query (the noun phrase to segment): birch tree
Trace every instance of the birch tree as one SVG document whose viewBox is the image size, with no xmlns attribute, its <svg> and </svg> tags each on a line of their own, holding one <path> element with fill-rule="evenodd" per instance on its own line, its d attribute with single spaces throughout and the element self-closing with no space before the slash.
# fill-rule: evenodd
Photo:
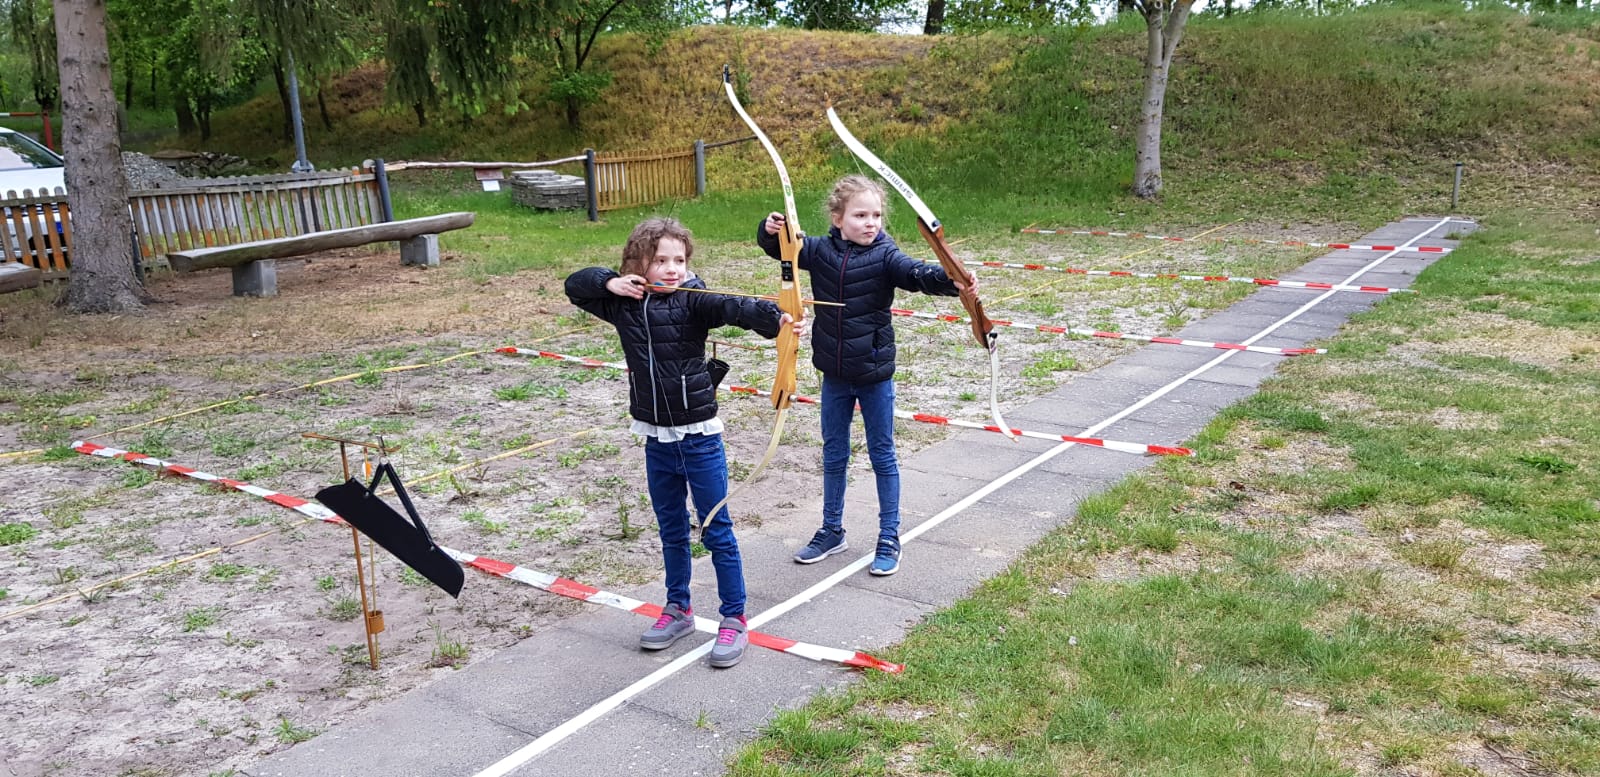
<svg viewBox="0 0 1600 777">
<path fill-rule="evenodd" d="M 1140 198 L 1151 199 L 1160 195 L 1163 185 L 1161 162 L 1161 141 L 1165 99 L 1172 59 L 1182 37 L 1194 0 L 1133 0 L 1134 9 L 1144 18 L 1147 31 L 1147 44 L 1141 113 L 1136 138 L 1135 166 L 1132 193 Z"/>
</svg>

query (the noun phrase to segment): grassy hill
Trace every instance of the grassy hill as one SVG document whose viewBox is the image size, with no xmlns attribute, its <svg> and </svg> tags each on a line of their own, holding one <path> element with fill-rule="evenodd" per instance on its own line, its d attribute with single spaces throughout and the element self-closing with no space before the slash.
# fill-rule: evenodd
<svg viewBox="0 0 1600 777">
<path fill-rule="evenodd" d="M 596 60 L 616 78 L 599 103 L 586 109 L 581 133 L 566 128 L 560 108 L 541 99 L 542 84 L 530 81 L 521 92 L 529 108 L 510 115 L 498 110 L 468 121 L 439 113 L 421 129 L 408 110 L 383 106 L 381 66 L 370 65 L 338 79 L 330 96 L 336 130 L 327 132 L 308 113 L 310 154 L 321 165 L 354 163 L 364 158 L 543 159 L 572 154 L 587 146 L 616 151 L 673 148 L 746 134 L 720 93 L 720 67 L 727 62 L 744 75 L 746 106 L 775 140 L 799 181 L 823 181 L 853 165 L 827 127 L 821 111 L 831 100 L 866 142 L 928 189 L 978 193 L 992 205 L 971 215 L 1002 223 L 1061 200 L 1117 203 L 1130 179 L 1144 45 L 1143 23 L 1132 19 L 1105 27 L 937 38 L 715 27 L 687 29 L 655 43 L 624 35 L 602 40 Z M 1179 52 L 1168 97 L 1165 150 L 1169 205 L 1307 215 L 1354 209 L 1375 218 L 1398 211 L 1440 210 L 1447 205 L 1452 162 L 1464 161 L 1474 198 L 1543 199 L 1556 206 L 1593 205 L 1594 173 L 1600 160 L 1600 25 L 1593 14 L 1529 16 L 1500 9 L 1441 7 L 1373 8 L 1322 19 L 1268 13 L 1192 20 Z M 267 96 L 218 116 L 211 149 L 289 160 L 276 100 Z M 768 185 L 766 160 L 748 146 L 712 154 L 712 187 L 723 190 Z"/>
</svg>

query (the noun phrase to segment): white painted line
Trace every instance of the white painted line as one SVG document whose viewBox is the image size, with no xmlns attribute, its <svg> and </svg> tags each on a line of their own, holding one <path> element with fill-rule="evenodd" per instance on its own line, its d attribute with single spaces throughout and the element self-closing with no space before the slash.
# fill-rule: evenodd
<svg viewBox="0 0 1600 777">
<path fill-rule="evenodd" d="M 714 643 L 707 642 L 589 708 L 487 768 L 477 773 L 473 777 L 503 777 L 639 694 L 708 654 Z M 901 542 L 912 540 L 958 514 L 990 494 L 1072 447 L 1076 443 L 1062 443 L 985 485 L 904 534 Z M 757 628 L 808 602 L 871 564 L 873 554 L 861 557 L 780 604 L 749 619 L 749 628 Z M 1094 435 L 1240 352 L 1226 351 L 1076 436 Z M 1337 292 L 1330 289 L 1242 342 L 1249 344 L 1265 337 Z M 1341 283 L 1349 284 L 1395 254 L 1397 250 L 1387 252 L 1350 275 Z M 1405 248 L 1452 220 L 1446 217 L 1396 248 Z"/>
</svg>

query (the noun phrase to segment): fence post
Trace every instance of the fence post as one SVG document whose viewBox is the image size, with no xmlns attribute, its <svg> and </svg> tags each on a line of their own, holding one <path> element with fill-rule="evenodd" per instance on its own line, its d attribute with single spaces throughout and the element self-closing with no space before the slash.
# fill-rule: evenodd
<svg viewBox="0 0 1600 777">
<path fill-rule="evenodd" d="M 585 165 L 588 218 L 591 222 L 598 222 L 598 192 L 596 176 L 596 169 L 595 150 L 588 147 L 585 151 Z"/>
<path fill-rule="evenodd" d="M 694 153 L 696 197 L 703 197 L 707 189 L 705 163 L 705 144 L 703 139 L 697 139 L 694 143 Z"/>
<path fill-rule="evenodd" d="M 379 194 L 380 216 L 381 222 L 389 222 L 394 220 L 392 204 L 385 163 L 382 158 L 373 160 L 373 168 Z"/>
<path fill-rule="evenodd" d="M 1454 212 L 1458 208 L 1460 188 L 1464 163 L 1462 162 L 1454 162 L 1454 178 L 1451 203 L 1451 211 Z"/>
</svg>

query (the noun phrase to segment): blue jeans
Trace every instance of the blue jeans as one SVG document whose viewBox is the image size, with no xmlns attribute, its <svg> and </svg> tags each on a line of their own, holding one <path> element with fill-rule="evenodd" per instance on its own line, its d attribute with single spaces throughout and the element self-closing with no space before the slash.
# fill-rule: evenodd
<svg viewBox="0 0 1600 777">
<path fill-rule="evenodd" d="M 674 443 L 663 443 L 652 437 L 646 437 L 645 453 L 648 489 L 661 537 L 668 602 L 689 610 L 692 557 L 690 548 L 691 520 L 685 497 L 692 496 L 697 511 L 702 515 L 725 497 L 728 486 L 728 475 L 722 436 L 694 434 Z M 742 615 L 745 609 L 746 597 L 740 554 L 729 512 L 725 506 L 707 524 L 701 541 L 711 554 L 721 601 L 719 615 L 726 617 Z"/>
<path fill-rule="evenodd" d="M 900 481 L 893 436 L 895 386 L 892 379 L 866 384 L 854 384 L 824 375 L 821 394 L 821 425 L 823 444 L 823 526 L 832 529 L 842 529 L 843 505 L 846 488 L 846 472 L 850 457 L 850 433 L 855 407 L 859 402 L 866 433 L 867 448 L 875 476 L 879 503 L 879 537 L 898 537 Z"/>
</svg>

